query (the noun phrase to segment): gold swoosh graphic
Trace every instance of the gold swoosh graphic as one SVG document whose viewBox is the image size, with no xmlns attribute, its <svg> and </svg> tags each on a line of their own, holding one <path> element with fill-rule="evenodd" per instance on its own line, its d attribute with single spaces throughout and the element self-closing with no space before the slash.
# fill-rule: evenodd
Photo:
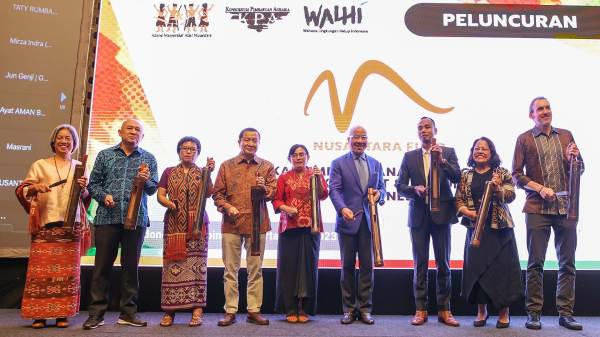
<svg viewBox="0 0 600 337">
<path fill-rule="evenodd" d="M 430 103 L 421 96 L 397 73 L 391 68 L 382 62 L 375 60 L 368 60 L 361 65 L 357 70 L 351 82 L 344 107 L 342 112 L 339 99 L 335 78 L 333 74 L 330 70 L 326 70 L 321 73 L 314 82 L 305 101 L 304 114 L 309 115 L 307 111 L 313 97 L 323 82 L 327 81 L 332 112 L 336 128 L 340 133 L 344 133 L 350 125 L 361 89 L 366 78 L 372 74 L 378 74 L 390 81 L 406 95 L 416 103 L 425 109 L 438 114 L 444 114 L 450 112 L 455 107 L 445 108 L 438 107 Z"/>
</svg>

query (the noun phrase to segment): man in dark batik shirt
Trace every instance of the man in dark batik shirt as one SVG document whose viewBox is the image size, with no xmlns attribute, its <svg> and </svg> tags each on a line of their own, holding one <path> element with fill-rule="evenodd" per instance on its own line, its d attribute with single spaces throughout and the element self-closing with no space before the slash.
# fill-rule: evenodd
<svg viewBox="0 0 600 337">
<path fill-rule="evenodd" d="M 534 128 L 519 135 L 516 144 L 513 161 L 513 178 L 516 185 L 526 191 L 527 196 L 523 211 L 526 215 L 528 258 L 526 285 L 526 308 L 529 316 L 525 326 L 530 329 L 541 329 L 540 317 L 543 304 L 543 270 L 547 247 L 551 231 L 554 230 L 555 244 L 559 265 L 556 295 L 556 304 L 559 315 L 559 324 L 571 330 L 581 330 L 583 326 L 572 317 L 575 298 L 575 254 L 577 241 L 576 220 L 567 219 L 568 203 L 566 193 L 558 193 L 568 191 L 569 160 L 571 156 L 581 157 L 572 135 L 570 131 L 552 127 L 552 112 L 548 100 L 543 97 L 537 97 L 530 103 L 529 116 L 535 124 Z"/>
</svg>

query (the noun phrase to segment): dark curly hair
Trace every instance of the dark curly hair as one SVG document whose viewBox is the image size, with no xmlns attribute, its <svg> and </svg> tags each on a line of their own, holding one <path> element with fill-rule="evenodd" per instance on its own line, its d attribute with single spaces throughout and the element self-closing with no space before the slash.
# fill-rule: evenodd
<svg viewBox="0 0 600 337">
<path fill-rule="evenodd" d="M 480 137 L 475 140 L 472 145 L 470 151 L 467 164 L 470 167 L 474 167 L 477 165 L 473 159 L 473 152 L 476 144 L 481 140 L 486 141 L 490 150 L 491 156 L 489 162 L 492 169 L 499 167 L 501 163 L 501 160 L 497 152 L 494 144 L 489 138 L 485 137 Z"/>
<path fill-rule="evenodd" d="M 182 145 L 187 142 L 192 142 L 196 144 L 197 150 L 197 154 L 199 155 L 201 151 L 201 145 L 200 141 L 196 138 L 192 136 L 185 136 L 178 141 L 177 146 L 177 152 L 178 154 L 181 150 Z"/>
</svg>

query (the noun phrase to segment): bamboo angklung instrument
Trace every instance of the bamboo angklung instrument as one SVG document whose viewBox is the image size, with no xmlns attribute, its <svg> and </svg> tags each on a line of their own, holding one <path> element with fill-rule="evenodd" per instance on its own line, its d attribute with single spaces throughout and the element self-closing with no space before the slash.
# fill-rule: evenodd
<svg viewBox="0 0 600 337">
<path fill-rule="evenodd" d="M 311 207 L 311 233 L 316 234 L 320 233 L 320 228 L 321 212 L 319 195 L 321 186 L 319 176 L 314 174 L 310 178 Z"/>
<path fill-rule="evenodd" d="M 265 187 L 260 185 L 251 186 L 251 197 L 252 217 L 251 240 L 251 256 L 260 256 L 260 249 L 261 245 L 260 240 L 260 228 L 263 221 L 263 215 L 261 210 L 261 206 L 264 198 L 266 194 Z M 256 174 L 257 180 L 260 176 L 260 170 L 262 163 L 257 167 Z"/>
<path fill-rule="evenodd" d="M 487 219 L 493 196 L 494 184 L 490 181 L 486 181 L 484 191 L 479 209 L 477 213 L 477 216 L 474 222 L 474 230 L 471 237 L 470 245 L 474 247 L 479 247 L 481 243 L 481 236 L 483 232 Z"/>
<path fill-rule="evenodd" d="M 77 210 L 79 206 L 80 198 L 82 189 L 77 180 L 83 176 L 84 176 L 88 154 L 82 155 L 81 164 L 77 164 L 75 168 L 68 201 L 65 215 L 65 219 L 63 227 L 74 227 Z"/>
<path fill-rule="evenodd" d="M 429 203 L 431 212 L 440 212 L 440 183 L 439 174 L 440 156 L 438 152 L 430 152 L 431 164 L 430 162 L 429 183 L 429 190 L 428 188 L 429 196 Z M 432 146 L 436 144 L 436 138 L 432 138 Z"/>
<path fill-rule="evenodd" d="M 137 221 L 142 197 L 143 189 L 145 181 L 140 179 L 134 178 L 128 206 L 124 223 L 124 229 L 131 230 L 135 230 L 137 225 Z M 143 169 L 147 169 L 148 167 L 147 163 L 142 162 L 138 168 L 138 172 Z"/>
<path fill-rule="evenodd" d="M 202 175 L 202 185 L 200 191 L 200 195 L 198 200 L 198 204 L 193 215 L 194 222 L 193 227 L 193 235 L 195 239 L 200 238 L 200 234 L 204 235 L 206 228 L 204 221 L 204 216 L 209 185 L 210 175 L 208 168 L 205 167 L 201 169 Z"/>
<path fill-rule="evenodd" d="M 377 202 L 375 199 L 375 195 L 376 191 L 374 188 L 368 188 L 368 193 L 367 193 L 370 216 L 371 226 L 372 242 L 374 257 L 374 263 L 376 267 L 382 267 L 384 264 L 382 249 L 380 228 L 379 223 L 378 211 Z"/>
<path fill-rule="evenodd" d="M 579 208 L 580 182 L 581 173 L 582 169 L 582 163 L 577 156 L 571 156 L 570 160 L 568 200 L 568 209 L 567 218 L 570 220 L 578 220 Z"/>
<path fill-rule="evenodd" d="M 263 186 L 252 186 L 251 189 L 252 216 L 251 241 L 251 256 L 260 256 L 260 229 L 263 219 L 263 215 L 261 211 L 261 207 L 263 200 L 265 196 L 265 190 Z"/>
</svg>

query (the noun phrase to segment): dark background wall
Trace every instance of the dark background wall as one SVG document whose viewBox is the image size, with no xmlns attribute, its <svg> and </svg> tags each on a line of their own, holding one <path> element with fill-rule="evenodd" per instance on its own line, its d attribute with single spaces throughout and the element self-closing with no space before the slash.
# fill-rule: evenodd
<svg viewBox="0 0 600 337">
<path fill-rule="evenodd" d="M 376 269 L 375 274 L 374 303 L 373 314 L 391 314 L 408 315 L 413 314 L 415 309 L 412 293 L 412 269 Z M 27 259 L 5 259 L 0 259 L 0 308 L 19 308 L 26 276 Z M 575 314 L 579 316 L 600 316 L 600 294 L 597 290 L 597 286 L 600 282 L 600 271 L 577 271 Z M 318 314 L 341 314 L 341 298 L 339 284 L 339 269 L 320 269 L 319 274 Z M 140 268 L 140 282 L 139 305 L 140 311 L 160 311 L 160 296 L 161 268 L 151 267 Z M 207 312 L 223 312 L 224 297 L 223 290 L 223 268 L 208 268 L 208 289 Z M 453 293 L 452 298 L 452 309 L 455 315 L 475 315 L 476 307 L 466 303 L 460 294 L 461 270 L 452 270 Z M 556 284 L 557 270 L 544 271 L 544 293 L 545 301 L 543 315 L 557 315 L 554 295 Z M 274 312 L 275 283 L 276 269 L 264 268 L 263 272 L 264 280 L 264 297 L 262 310 L 265 314 Z M 93 267 L 82 267 L 82 288 L 81 311 L 86 310 L 89 300 L 89 291 Z M 111 300 L 111 310 L 118 310 L 118 302 L 120 267 L 115 267 L 112 277 Z M 435 312 L 435 270 L 429 270 L 429 312 Z M 240 295 L 239 311 L 245 311 L 246 271 L 241 268 L 239 277 Z M 524 315 L 524 301 L 522 300 L 510 307 L 512 315 Z"/>
</svg>

